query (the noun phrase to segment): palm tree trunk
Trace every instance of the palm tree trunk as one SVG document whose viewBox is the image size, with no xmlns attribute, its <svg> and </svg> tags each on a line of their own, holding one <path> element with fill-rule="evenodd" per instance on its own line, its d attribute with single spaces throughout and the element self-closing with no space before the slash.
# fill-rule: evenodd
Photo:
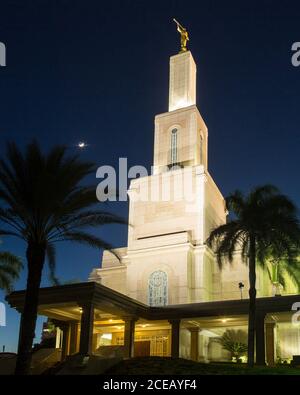
<svg viewBox="0 0 300 395">
<path fill-rule="evenodd" d="M 20 327 L 19 343 L 15 374 L 20 375 L 24 375 L 29 374 L 30 370 L 32 348 L 33 340 L 35 336 L 35 330 L 37 315 L 39 291 L 43 266 L 45 258 L 45 245 L 41 244 L 29 243 L 27 249 L 26 254 L 28 266 L 28 272 L 27 283 L 24 306 Z"/>
<path fill-rule="evenodd" d="M 255 335 L 256 307 L 256 243 L 255 236 L 251 235 L 250 237 L 249 260 L 249 307 L 248 330 L 248 366 L 252 367 L 254 364 Z"/>
</svg>

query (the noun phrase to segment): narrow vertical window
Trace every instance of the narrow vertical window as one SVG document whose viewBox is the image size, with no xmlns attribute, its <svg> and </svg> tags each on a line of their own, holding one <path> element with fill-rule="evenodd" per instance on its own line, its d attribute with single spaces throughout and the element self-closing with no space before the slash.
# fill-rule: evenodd
<svg viewBox="0 0 300 395">
<path fill-rule="evenodd" d="M 177 130 L 178 129 L 174 128 L 171 133 L 171 164 L 174 165 L 177 163 Z"/>
<path fill-rule="evenodd" d="M 152 273 L 149 278 L 148 287 L 148 304 L 151 306 L 163 306 L 167 305 L 168 301 L 168 286 L 167 273 L 164 272 L 160 270 Z"/>
<path fill-rule="evenodd" d="M 203 164 L 203 137 L 201 133 L 200 138 L 200 164 Z"/>
</svg>

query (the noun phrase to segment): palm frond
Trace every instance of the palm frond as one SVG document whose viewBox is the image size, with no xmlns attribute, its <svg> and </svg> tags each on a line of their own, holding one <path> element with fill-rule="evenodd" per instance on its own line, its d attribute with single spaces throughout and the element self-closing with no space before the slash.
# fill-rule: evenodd
<svg viewBox="0 0 300 395">
<path fill-rule="evenodd" d="M 228 223 L 220 226 L 212 231 L 207 241 L 207 245 L 216 253 L 217 259 L 218 264 L 220 268 L 223 266 L 224 261 L 228 258 L 230 262 L 232 262 L 234 253 L 237 248 L 241 248 L 245 240 L 243 236 L 245 231 L 239 227 L 239 223 L 236 221 L 231 221 Z"/>
<path fill-rule="evenodd" d="M 245 206 L 244 197 L 244 196 L 241 191 L 237 190 L 236 191 L 225 198 L 226 206 L 226 207 L 228 211 L 232 211 L 237 217 L 240 217 L 243 212 Z"/>
<path fill-rule="evenodd" d="M 20 271 L 22 270 L 23 266 L 21 259 L 12 254 L 8 252 L 0 252 L 0 287 L 8 292 L 11 292 L 13 282 L 19 278 Z"/>
</svg>

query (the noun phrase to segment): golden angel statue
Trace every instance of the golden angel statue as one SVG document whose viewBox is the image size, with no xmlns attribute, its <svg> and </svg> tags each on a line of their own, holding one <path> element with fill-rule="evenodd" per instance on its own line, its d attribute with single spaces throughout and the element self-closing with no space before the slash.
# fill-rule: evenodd
<svg viewBox="0 0 300 395">
<path fill-rule="evenodd" d="M 181 37 L 181 48 L 180 53 L 182 52 L 186 52 L 187 50 L 187 41 L 189 41 L 189 38 L 187 30 L 174 18 L 173 17 L 173 21 L 176 23 L 177 27 L 177 31 L 180 33 Z"/>
</svg>

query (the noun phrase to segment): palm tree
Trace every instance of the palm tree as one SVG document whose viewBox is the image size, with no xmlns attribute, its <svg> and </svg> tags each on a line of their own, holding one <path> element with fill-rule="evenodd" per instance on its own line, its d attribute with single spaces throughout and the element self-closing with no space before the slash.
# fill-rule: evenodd
<svg viewBox="0 0 300 395">
<path fill-rule="evenodd" d="M 0 160 L 0 198 L 6 206 L 0 210 L 0 220 L 4 226 L 0 234 L 18 237 L 25 241 L 28 273 L 24 306 L 20 328 L 19 348 L 16 366 L 16 374 L 28 374 L 30 366 L 32 345 L 37 317 L 38 297 L 42 274 L 46 258 L 53 278 L 55 271 L 55 244 L 64 241 L 71 241 L 85 244 L 97 248 L 112 249 L 111 245 L 100 238 L 87 232 L 87 228 L 113 223 L 126 224 L 125 220 L 115 215 L 94 208 L 97 202 L 95 187 L 81 185 L 82 180 L 95 170 L 94 164 L 79 159 L 78 155 L 67 156 L 65 146 L 55 146 L 47 155 L 43 154 L 37 142 L 28 145 L 24 155 L 13 142 L 7 145 L 6 160 Z"/>
<path fill-rule="evenodd" d="M 213 230 L 208 238 L 207 243 L 216 253 L 218 262 L 220 269 L 227 258 L 232 263 L 235 253 L 240 252 L 243 261 L 249 265 L 249 307 L 248 330 L 248 362 L 249 366 L 253 366 L 254 360 L 255 324 L 256 308 L 256 262 L 265 262 L 270 250 L 275 251 L 277 256 L 285 256 L 288 262 L 293 261 L 295 253 L 295 248 L 299 249 L 300 237 L 300 229 L 297 217 L 297 211 L 295 206 L 290 199 L 280 193 L 277 188 L 271 185 L 254 188 L 246 197 L 238 190 L 226 198 L 226 205 L 228 210 L 232 215 L 229 221 Z"/>
<path fill-rule="evenodd" d="M 19 274 L 23 266 L 21 259 L 17 257 L 9 252 L 4 251 L 0 253 L 0 289 L 2 289 L 8 293 L 12 291 L 12 286 L 13 282 L 19 278 Z"/>
<path fill-rule="evenodd" d="M 220 338 L 216 338 L 215 341 L 217 342 L 226 350 L 231 353 L 231 359 L 235 358 L 237 362 L 239 362 L 242 356 L 246 354 L 247 350 L 247 335 L 245 331 L 241 330 L 237 330 L 227 329 L 224 333 Z"/>
</svg>

